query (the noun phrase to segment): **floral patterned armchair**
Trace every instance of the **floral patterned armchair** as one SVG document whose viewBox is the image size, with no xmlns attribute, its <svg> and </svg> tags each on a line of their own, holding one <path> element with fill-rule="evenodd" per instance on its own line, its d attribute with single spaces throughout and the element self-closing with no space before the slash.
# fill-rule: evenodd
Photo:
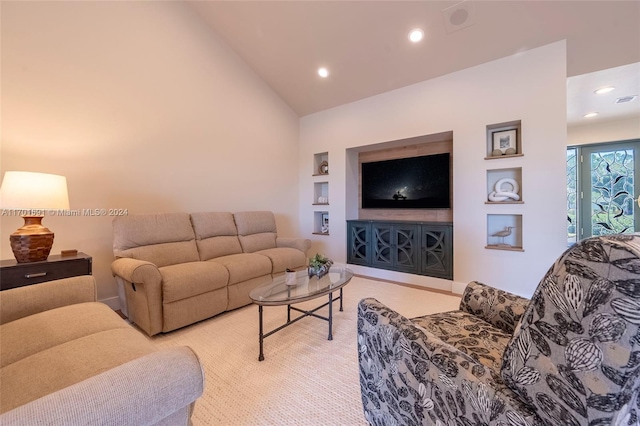
<svg viewBox="0 0 640 426">
<path fill-rule="evenodd" d="M 635 425 L 640 423 L 640 235 L 614 235 L 585 239 L 566 251 L 549 270 L 532 296 L 531 301 L 477 282 L 469 283 L 463 295 L 459 310 L 408 319 L 371 298 L 361 300 L 358 309 L 358 350 L 361 392 L 365 416 L 370 425 L 405 425 L 574 426 Z"/>
</svg>

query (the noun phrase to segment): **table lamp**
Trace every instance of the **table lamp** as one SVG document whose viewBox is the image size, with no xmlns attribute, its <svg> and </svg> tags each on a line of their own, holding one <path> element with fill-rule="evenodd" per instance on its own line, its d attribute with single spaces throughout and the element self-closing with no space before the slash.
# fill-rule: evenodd
<svg viewBox="0 0 640 426">
<path fill-rule="evenodd" d="M 46 211 L 52 209 L 69 209 L 69 203 L 66 180 L 64 176 L 40 173 L 17 171 L 6 171 L 0 189 L 0 207 L 6 211 L 11 211 L 24 217 L 24 226 L 20 228 L 10 235 L 11 248 L 18 263 L 41 261 L 46 260 L 53 244 L 55 234 L 41 224 L 42 220 Z"/>
</svg>

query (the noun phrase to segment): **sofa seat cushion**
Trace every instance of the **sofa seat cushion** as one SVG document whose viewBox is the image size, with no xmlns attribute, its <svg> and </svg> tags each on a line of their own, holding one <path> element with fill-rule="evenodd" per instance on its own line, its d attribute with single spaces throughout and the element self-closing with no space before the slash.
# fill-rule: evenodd
<svg viewBox="0 0 640 426">
<path fill-rule="evenodd" d="M 15 320 L 0 326 L 0 366 L 4 367 L 38 353 L 66 342 L 111 329 L 127 329 L 132 328 L 106 305 L 98 302 L 90 302 L 71 305 L 46 311 Z"/>
<path fill-rule="evenodd" d="M 125 328 L 119 328 L 98 332 L 51 347 L 0 369 L 0 381 L 2 385 L 2 397 L 0 401 L 0 411 L 4 412 L 94 376 L 129 361 L 139 358 L 156 350 L 150 342 L 136 330 L 129 326 Z"/>
<path fill-rule="evenodd" d="M 240 253 L 216 258 L 209 261 L 223 266 L 229 271 L 229 285 L 231 285 L 266 275 L 272 274 L 272 265 L 270 259 L 264 255 L 253 253 Z"/>
<path fill-rule="evenodd" d="M 439 313 L 411 319 L 414 324 L 435 335 L 443 341 L 457 348 L 462 352 L 467 354 L 496 373 L 500 371 L 503 354 L 511 336 L 487 322 L 471 314 L 461 311 L 453 311 L 449 312 Z"/>
<path fill-rule="evenodd" d="M 286 268 L 294 269 L 304 267 L 307 263 L 306 254 L 299 250 L 292 248 L 278 247 L 280 248 L 272 248 L 259 251 L 255 253 L 266 256 L 271 260 L 272 266 L 272 273 L 275 274 L 284 272 Z"/>
<path fill-rule="evenodd" d="M 156 351 L 152 343 L 145 337 L 126 323 L 113 311 L 102 303 L 92 302 L 66 306 L 25 317 L 0 326 L 2 355 L 3 366 L 0 370 L 0 382 L 2 386 L 2 398 L 0 398 L 0 414 L 51 393 L 67 387 L 127 362 Z"/>
<path fill-rule="evenodd" d="M 225 287 L 228 285 L 229 274 L 226 268 L 219 264 L 211 262 L 205 262 L 199 261 L 167 266 L 159 269 L 162 276 L 163 303 L 168 303 L 184 299 Z"/>
</svg>

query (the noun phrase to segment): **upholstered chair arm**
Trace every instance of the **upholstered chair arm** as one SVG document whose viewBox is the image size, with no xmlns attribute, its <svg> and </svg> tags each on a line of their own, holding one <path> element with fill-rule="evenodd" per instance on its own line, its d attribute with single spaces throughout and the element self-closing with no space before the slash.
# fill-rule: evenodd
<svg viewBox="0 0 640 426">
<path fill-rule="evenodd" d="M 361 300 L 358 306 L 358 351 L 362 400 L 366 418 L 371 425 L 403 424 L 431 425 L 436 424 L 533 424 L 534 414 L 524 405 L 500 382 L 497 373 L 425 330 L 418 327 L 408 319 L 388 308 L 375 299 L 370 298 Z"/>
<path fill-rule="evenodd" d="M 157 266 L 151 262 L 128 258 L 118 258 L 112 262 L 112 272 L 116 279 L 123 281 L 127 303 L 127 308 L 130 320 L 151 336 L 162 331 L 162 276 Z"/>
<path fill-rule="evenodd" d="M 150 425 L 159 424 L 188 425 L 195 400 L 202 394 L 204 386 L 204 376 L 201 365 L 194 352 L 189 347 L 179 347 L 156 352 L 134 360 L 4 413 L 0 418 L 0 423 L 4 426 L 29 424 L 74 425 L 95 425 L 102 424 L 125 425 Z"/>
<path fill-rule="evenodd" d="M 531 300 L 475 281 L 468 284 L 463 294 L 460 305 L 460 310 L 477 316 L 497 327 L 509 334 L 513 334 L 515 328 Z"/>
<path fill-rule="evenodd" d="M 276 247 L 283 247 L 294 248 L 299 250 L 306 254 L 311 247 L 311 242 L 309 239 L 297 238 L 286 238 L 276 237 Z"/>
<path fill-rule="evenodd" d="M 24 317 L 52 309 L 73 304 L 96 301 L 96 285 L 94 277 L 90 275 L 55 280 L 34 285 L 11 289 L 0 292 L 0 325 Z"/>
</svg>

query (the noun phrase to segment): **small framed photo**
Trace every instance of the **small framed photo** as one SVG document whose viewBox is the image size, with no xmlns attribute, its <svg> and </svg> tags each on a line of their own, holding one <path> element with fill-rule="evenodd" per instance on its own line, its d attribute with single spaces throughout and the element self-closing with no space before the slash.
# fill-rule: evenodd
<svg viewBox="0 0 640 426">
<path fill-rule="evenodd" d="M 495 153 L 499 149 L 503 155 L 507 154 L 507 150 L 509 150 L 509 154 L 515 154 L 517 151 L 517 132 L 516 128 L 511 130 L 499 131 L 492 133 L 493 139 L 493 149 Z"/>
<path fill-rule="evenodd" d="M 324 226 L 328 226 L 329 224 L 329 217 L 328 213 L 323 213 L 322 216 L 322 225 Z"/>
</svg>

